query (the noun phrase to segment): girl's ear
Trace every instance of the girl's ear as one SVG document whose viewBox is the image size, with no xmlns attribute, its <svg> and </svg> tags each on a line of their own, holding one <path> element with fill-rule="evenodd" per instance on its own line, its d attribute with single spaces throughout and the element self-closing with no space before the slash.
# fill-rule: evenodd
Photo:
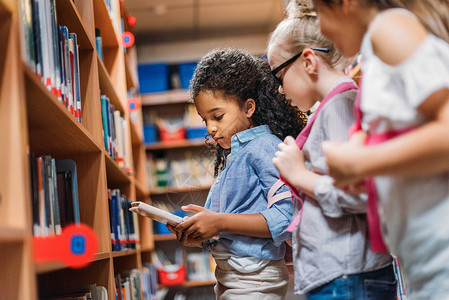
<svg viewBox="0 0 449 300">
<path fill-rule="evenodd" d="M 254 99 L 250 98 L 246 100 L 245 105 L 245 113 L 247 118 L 251 118 L 255 111 L 256 105 Z"/>
<path fill-rule="evenodd" d="M 317 64 L 318 64 L 317 60 L 318 60 L 316 53 L 312 50 L 308 48 L 307 48 L 303 50 L 302 58 L 304 66 L 304 68 L 307 74 L 311 75 L 316 73 L 317 69 Z"/>
</svg>

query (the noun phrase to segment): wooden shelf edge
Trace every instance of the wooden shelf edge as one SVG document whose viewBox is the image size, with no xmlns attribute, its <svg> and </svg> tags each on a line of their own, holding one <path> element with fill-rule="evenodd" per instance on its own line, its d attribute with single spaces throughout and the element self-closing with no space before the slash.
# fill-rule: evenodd
<svg viewBox="0 0 449 300">
<path fill-rule="evenodd" d="M 181 103 L 190 103 L 190 97 L 187 90 L 178 89 L 176 90 L 169 90 L 171 91 L 157 93 L 141 94 L 142 102 L 142 106 L 148 106 L 163 105 Z"/>
<path fill-rule="evenodd" d="M 135 186 L 137 191 L 136 191 L 138 196 L 144 197 L 150 194 L 147 188 L 143 185 L 135 178 L 134 179 Z"/>
<path fill-rule="evenodd" d="M 155 242 L 159 241 L 163 241 L 176 240 L 176 235 L 172 234 L 153 234 L 153 237 Z"/>
<path fill-rule="evenodd" d="M 163 187 L 153 188 L 149 189 L 149 192 L 150 196 L 153 195 L 159 195 L 169 193 L 181 193 L 194 191 L 209 190 L 211 187 L 211 185 L 207 185 L 203 186 L 196 186 L 176 187 Z"/>
<path fill-rule="evenodd" d="M 129 250 L 113 251 L 111 254 L 112 258 L 122 257 L 127 256 L 136 255 L 138 253 L 136 249 L 131 249 Z"/>
<path fill-rule="evenodd" d="M 130 182 L 130 175 L 127 174 L 110 155 L 105 151 L 107 150 L 103 150 L 106 160 L 106 172 L 107 180 L 108 182 L 117 183 L 126 183 Z"/>
<path fill-rule="evenodd" d="M 140 250 L 141 253 L 146 252 L 150 252 L 154 251 L 154 246 L 148 246 L 144 247 L 141 247 Z"/>
<path fill-rule="evenodd" d="M 5 242 L 18 242 L 23 241 L 26 239 L 27 235 L 27 231 L 24 229 L 19 228 L 15 228 L 8 226 L 0 226 L 0 244 L 4 243 Z"/>
<path fill-rule="evenodd" d="M 69 267 L 61 261 L 48 261 L 50 262 L 35 263 L 35 269 L 37 274 L 43 274 L 57 271 L 65 269 Z M 99 261 L 103 260 L 108 259 L 112 256 L 109 252 L 105 252 L 103 253 L 99 253 L 95 254 L 95 255 L 91 262 Z"/>
<path fill-rule="evenodd" d="M 143 144 L 143 134 L 142 130 L 139 130 L 137 124 L 135 124 L 131 119 L 130 121 L 131 136 L 132 144 L 135 145 L 139 145 Z"/>
<path fill-rule="evenodd" d="M 133 75 L 132 74 L 130 65 L 129 60 L 127 55 L 125 53 L 125 68 L 126 74 L 127 88 L 130 89 L 132 88 L 137 89 L 138 85 Z"/>
</svg>

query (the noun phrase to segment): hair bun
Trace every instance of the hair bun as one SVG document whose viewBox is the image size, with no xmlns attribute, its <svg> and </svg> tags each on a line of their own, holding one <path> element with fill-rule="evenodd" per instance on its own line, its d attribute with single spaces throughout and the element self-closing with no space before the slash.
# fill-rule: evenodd
<svg viewBox="0 0 449 300">
<path fill-rule="evenodd" d="M 315 18 L 317 17 L 317 13 L 312 9 L 312 5 L 310 0 L 290 0 L 289 4 L 288 4 L 286 9 L 288 18 Z"/>
</svg>

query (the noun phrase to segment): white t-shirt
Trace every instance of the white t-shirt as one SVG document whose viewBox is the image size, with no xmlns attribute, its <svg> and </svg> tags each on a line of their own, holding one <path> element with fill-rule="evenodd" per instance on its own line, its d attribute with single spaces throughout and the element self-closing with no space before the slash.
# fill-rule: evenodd
<svg viewBox="0 0 449 300">
<path fill-rule="evenodd" d="M 391 177 L 383 176 L 375 178 L 379 199 L 379 208 L 384 238 L 391 252 L 399 257 L 404 275 L 409 299 L 449 299 L 449 172 L 422 177 Z M 396 66 L 387 65 L 374 55 L 371 42 L 370 31 L 364 37 L 361 48 L 363 77 L 361 109 L 363 113 L 362 128 L 371 134 L 378 134 L 386 131 L 417 127 L 424 124 L 426 120 L 417 108 L 433 93 L 444 88 L 449 88 L 449 45 L 443 40 L 433 35 L 429 34 L 416 51 L 404 62 Z M 394 9 L 395 13 L 402 12 L 414 18 L 416 17 L 406 10 Z M 392 9 L 382 13 L 392 13 Z"/>
</svg>

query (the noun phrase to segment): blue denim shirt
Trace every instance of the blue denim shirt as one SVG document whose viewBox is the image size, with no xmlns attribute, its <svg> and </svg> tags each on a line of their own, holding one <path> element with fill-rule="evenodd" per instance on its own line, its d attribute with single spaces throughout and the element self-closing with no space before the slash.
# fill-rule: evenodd
<svg viewBox="0 0 449 300">
<path fill-rule="evenodd" d="M 267 124 L 236 133 L 232 138 L 230 155 L 225 166 L 210 189 L 206 202 L 205 207 L 215 212 L 247 214 L 261 213 L 266 219 L 272 238 L 263 238 L 226 233 L 221 233 L 218 243 L 233 255 L 244 257 L 253 257 L 274 260 L 283 258 L 285 253 L 285 240 L 291 238 L 291 234 L 285 231 L 292 219 L 293 204 L 290 198 L 283 199 L 274 204 L 271 208 L 267 209 L 267 195 L 271 187 L 279 178 L 279 173 L 272 163 L 272 159 L 281 140 L 271 133 Z M 290 190 L 284 185 L 275 194 Z"/>
</svg>

